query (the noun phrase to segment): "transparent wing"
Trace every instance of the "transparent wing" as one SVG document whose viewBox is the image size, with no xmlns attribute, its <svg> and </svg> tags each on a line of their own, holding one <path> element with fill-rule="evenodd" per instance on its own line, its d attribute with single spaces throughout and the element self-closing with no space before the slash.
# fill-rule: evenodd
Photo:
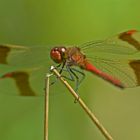
<svg viewBox="0 0 140 140">
<path fill-rule="evenodd" d="M 85 55 L 87 60 L 89 60 L 96 68 L 110 76 L 117 79 L 121 81 L 124 87 L 134 87 L 140 85 L 140 58 L 133 58 L 134 54 L 140 52 L 140 32 L 133 30 L 129 30 L 131 31 L 124 32 L 105 40 L 106 41 L 89 42 L 80 46 L 81 50 Z"/>
<path fill-rule="evenodd" d="M 14 91 L 10 90 L 8 91 L 11 92 L 16 92 L 16 91 L 20 94 L 18 95 L 31 96 L 35 96 L 43 92 L 44 84 L 45 73 L 48 72 L 49 67 L 51 62 L 49 54 L 49 49 L 46 47 L 28 47 L 12 45 L 0 45 L 0 84 L 2 85 L 6 81 L 10 82 L 13 87 Z M 2 87 L 5 87 L 3 86 L 1 86 L 1 91 L 5 91 L 6 87 L 2 90 Z M 10 89 L 10 85 L 9 88 L 7 89 Z M 14 85 L 12 84 L 13 82 L 14 84 Z"/>
<path fill-rule="evenodd" d="M 27 47 L 12 45 L 0 45 L 0 64 L 5 64 L 10 66 L 23 67 L 31 67 L 31 68 L 35 66 L 35 67 L 38 66 L 43 66 L 47 67 L 50 62 L 50 57 L 49 55 L 50 49 L 46 47 Z"/>
<path fill-rule="evenodd" d="M 37 96 L 44 95 L 44 84 L 45 70 L 44 73 L 41 71 L 40 70 L 34 71 L 33 70 L 31 71 L 23 70 L 25 71 L 12 71 L 3 75 L 0 79 L 0 93 L 3 94 L 8 95 L 12 95 L 29 96 Z"/>
<path fill-rule="evenodd" d="M 80 46 L 79 46 L 85 54 L 87 54 L 86 52 L 91 55 L 95 53 L 103 53 L 120 54 L 126 54 L 128 55 L 136 53 L 140 51 L 140 32 L 133 30 L 129 30 L 131 31 L 124 32 L 109 38 L 110 39 L 103 40 L 105 41 L 89 42 L 84 44 Z"/>
<path fill-rule="evenodd" d="M 139 86 L 140 84 L 140 60 L 120 60 L 114 59 L 116 60 L 103 59 L 98 57 L 94 57 L 96 58 L 92 59 L 92 64 L 98 69 L 110 76 L 114 78 L 120 80 L 124 88 Z"/>
</svg>

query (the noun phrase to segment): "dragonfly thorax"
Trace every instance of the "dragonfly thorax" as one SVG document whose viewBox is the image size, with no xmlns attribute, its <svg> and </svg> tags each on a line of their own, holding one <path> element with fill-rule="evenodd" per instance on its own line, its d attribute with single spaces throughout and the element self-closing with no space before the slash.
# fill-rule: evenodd
<svg viewBox="0 0 140 140">
<path fill-rule="evenodd" d="M 66 55 L 66 48 L 64 47 L 55 47 L 51 49 L 50 56 L 53 61 L 57 63 L 63 63 L 61 62 L 65 61 L 66 57 L 65 59 Z"/>
</svg>

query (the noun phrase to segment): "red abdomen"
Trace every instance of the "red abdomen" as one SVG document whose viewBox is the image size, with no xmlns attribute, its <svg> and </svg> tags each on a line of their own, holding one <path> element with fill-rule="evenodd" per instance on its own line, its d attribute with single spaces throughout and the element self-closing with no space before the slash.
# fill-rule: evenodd
<svg viewBox="0 0 140 140">
<path fill-rule="evenodd" d="M 93 73 L 107 81 L 120 88 L 124 88 L 124 87 L 120 80 L 116 79 L 116 78 L 109 75 L 105 73 L 98 69 L 94 66 L 88 62 L 85 62 L 85 66 L 84 69 Z"/>
</svg>

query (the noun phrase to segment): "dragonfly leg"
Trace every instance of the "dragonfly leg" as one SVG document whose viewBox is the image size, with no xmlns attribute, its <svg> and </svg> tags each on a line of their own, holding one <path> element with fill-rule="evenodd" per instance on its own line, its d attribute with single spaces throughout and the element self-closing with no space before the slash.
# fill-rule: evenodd
<svg viewBox="0 0 140 140">
<path fill-rule="evenodd" d="M 66 66 L 67 69 L 69 73 L 70 77 L 71 82 L 72 81 L 75 81 L 76 78 L 76 86 L 75 91 L 77 91 L 81 83 L 85 77 L 85 74 L 82 72 L 76 69 L 72 68 L 71 68 L 68 66 Z M 79 75 L 78 77 L 76 73 L 79 73 L 82 77 L 83 78 L 79 78 Z"/>
<path fill-rule="evenodd" d="M 66 63 L 66 60 L 62 65 L 62 66 L 59 72 L 61 74 L 62 73 Z M 61 65 L 62 64 L 58 65 L 60 68 Z M 57 66 L 57 68 L 58 68 L 58 67 Z"/>
<path fill-rule="evenodd" d="M 74 68 L 71 68 L 71 70 L 76 72 L 80 74 L 81 76 L 81 77 L 78 83 L 78 87 L 76 88 L 78 88 L 84 79 L 85 77 L 85 73 Z M 79 77 L 78 76 L 78 78 L 79 78 Z"/>
<path fill-rule="evenodd" d="M 60 72 L 60 75 L 63 71 L 65 65 L 65 61 L 63 64 L 60 64 L 56 66 L 56 69 L 60 69 L 59 74 Z M 55 80 L 56 81 L 51 82 L 50 85 L 54 85 L 52 84 L 56 83 L 57 79 L 58 81 L 58 76 Z M 61 67 L 62 68 L 60 68 L 60 67 Z"/>
<path fill-rule="evenodd" d="M 78 89 L 80 85 L 84 79 L 85 78 L 85 74 L 81 71 L 78 70 L 74 68 L 69 67 L 71 66 L 65 65 L 65 63 L 63 63 L 63 65 L 59 65 L 55 68 L 60 69 L 59 73 L 62 74 L 60 75 L 66 79 L 70 80 L 71 81 L 75 81 L 76 85 L 75 83 L 75 91 L 77 92 Z M 64 71 L 67 71 L 69 75 L 69 77 L 64 75 L 62 75 L 63 70 Z M 55 81 L 50 84 L 52 85 L 57 81 L 58 77 L 57 77 Z M 79 76 L 76 74 L 82 75 L 80 76 L 82 78 L 79 78 Z M 75 101 L 76 103 L 78 99 L 75 99 Z M 61 66 L 61 68 L 59 67 Z"/>
</svg>

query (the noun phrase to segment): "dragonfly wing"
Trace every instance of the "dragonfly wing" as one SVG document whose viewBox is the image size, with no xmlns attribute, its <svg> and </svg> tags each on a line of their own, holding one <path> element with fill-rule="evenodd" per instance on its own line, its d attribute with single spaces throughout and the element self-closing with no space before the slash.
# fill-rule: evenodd
<svg viewBox="0 0 140 140">
<path fill-rule="evenodd" d="M 95 53 L 99 52 L 99 53 L 103 52 L 103 53 L 120 54 L 128 54 L 128 55 L 136 53 L 140 51 L 140 32 L 139 32 L 135 30 L 131 30 L 124 32 L 109 38 L 110 39 L 107 39 L 103 41 L 93 42 L 89 42 L 80 46 L 81 49 L 82 47 L 83 52 L 89 51 L 88 52 L 90 53 L 94 53 L 95 51 Z"/>
<path fill-rule="evenodd" d="M 24 96 L 34 96 L 36 95 L 32 88 L 31 87 L 29 82 L 29 78 L 30 76 L 27 72 L 23 71 L 13 71 L 15 72 L 7 73 L 0 78 L 2 79 L 9 78 L 13 80 L 14 80 L 14 81 L 19 92 L 19 95 Z"/>
<path fill-rule="evenodd" d="M 44 86 L 44 82 L 46 71 L 46 69 L 42 69 L 42 68 L 40 69 L 32 70 L 34 69 L 28 70 L 30 69 L 19 71 L 14 71 L 7 73 L 0 77 L 0 81 L 1 89 L 0 87 L 1 93 L 5 93 L 9 92 L 9 96 L 10 94 L 12 95 L 29 96 L 38 96 L 43 95 L 45 84 Z"/>
<path fill-rule="evenodd" d="M 28 47 L 12 45 L 0 45 L 0 64 L 4 64 L 12 66 L 21 67 L 29 67 L 44 66 L 48 65 L 50 59 L 49 54 L 50 50 L 46 47 Z"/>
<path fill-rule="evenodd" d="M 84 54 L 85 52 L 86 60 L 92 63 L 94 67 L 93 68 L 91 64 L 88 68 L 87 66 L 86 69 L 91 71 L 100 76 L 106 80 L 114 84 L 114 85 L 118 83 L 118 86 L 123 87 L 134 87 L 140 85 L 140 58 L 134 58 L 135 54 L 139 54 L 140 50 L 140 32 L 139 32 L 135 30 L 131 30 L 119 34 L 112 37 L 104 41 L 94 42 L 90 42 L 85 44 L 81 46 L 81 52 L 82 50 Z"/>
<path fill-rule="evenodd" d="M 27 47 L 12 45 L 0 45 L 0 64 L 1 70 L 0 77 L 1 81 L 0 82 L 7 80 L 13 83 L 15 83 L 15 87 L 18 92 L 20 95 L 29 96 L 34 96 L 38 94 L 43 92 L 43 90 L 45 74 L 49 68 L 48 67 L 50 62 L 49 55 L 49 49 L 45 47 Z"/>
<path fill-rule="evenodd" d="M 13 45 L 3 44 L 5 45 L 0 45 L 0 64 L 9 64 L 8 60 L 9 56 L 17 54 L 16 53 L 16 52 L 20 53 L 25 51 L 29 48 L 26 47 Z"/>
<path fill-rule="evenodd" d="M 97 75 L 99 76 L 106 80 L 111 82 L 112 84 L 116 85 L 114 81 L 120 81 L 121 85 L 120 87 L 126 88 L 139 86 L 140 84 L 140 60 L 120 60 L 114 59 L 116 60 L 110 59 L 112 60 L 106 59 L 104 59 L 102 58 L 97 57 L 92 60 L 92 63 L 97 70 L 102 71 Z M 111 80 L 111 79 L 115 79 L 116 80 Z M 89 69 L 88 67 L 87 69 Z"/>
</svg>

